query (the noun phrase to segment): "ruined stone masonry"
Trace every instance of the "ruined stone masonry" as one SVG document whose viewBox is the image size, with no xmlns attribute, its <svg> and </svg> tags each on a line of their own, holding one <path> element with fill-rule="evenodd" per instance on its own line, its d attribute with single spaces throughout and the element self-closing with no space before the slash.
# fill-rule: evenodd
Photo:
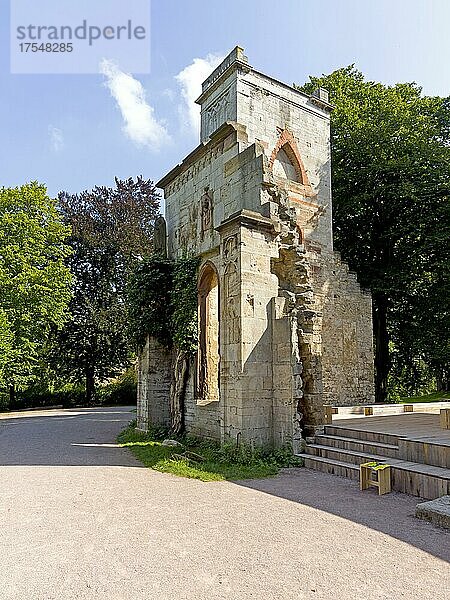
<svg viewBox="0 0 450 600">
<path fill-rule="evenodd" d="M 198 283 L 200 340 L 197 356 L 189 371 L 184 404 L 184 420 L 187 431 L 223 441 L 239 439 L 278 446 L 289 442 L 297 451 L 304 436 L 313 434 L 324 423 L 324 404 L 349 405 L 374 402 L 371 296 L 359 288 L 356 277 L 333 249 L 330 150 L 330 107 L 325 89 L 308 96 L 253 69 L 238 46 L 205 81 L 198 102 L 201 107 L 201 144 L 157 184 L 163 189 L 166 203 L 167 252 L 170 259 L 188 253 L 202 257 Z M 145 430 L 150 425 L 169 423 L 169 395 L 174 357 L 150 338 L 140 358 L 138 394 L 138 427 Z"/>
</svg>

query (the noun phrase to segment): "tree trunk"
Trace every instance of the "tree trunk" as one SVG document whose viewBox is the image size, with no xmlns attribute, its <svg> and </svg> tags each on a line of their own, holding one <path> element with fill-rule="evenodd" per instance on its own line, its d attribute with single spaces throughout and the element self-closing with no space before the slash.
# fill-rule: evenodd
<svg viewBox="0 0 450 600">
<path fill-rule="evenodd" d="M 442 373 L 440 369 L 439 368 L 436 372 L 436 389 L 438 392 L 442 392 L 444 387 L 442 375 Z"/>
<path fill-rule="evenodd" d="M 9 386 L 9 408 L 13 407 L 15 400 L 16 395 L 15 392 L 15 384 L 13 383 L 12 382 Z"/>
<path fill-rule="evenodd" d="M 171 433 L 178 435 L 182 433 L 184 429 L 184 401 L 189 371 L 189 358 L 187 353 L 179 350 L 176 351 L 173 377 L 170 392 L 170 411 Z"/>
<path fill-rule="evenodd" d="M 85 385 L 86 387 L 86 401 L 87 405 L 91 405 L 94 401 L 95 391 L 95 384 L 94 369 L 88 368 L 86 371 Z"/>
<path fill-rule="evenodd" d="M 436 387 L 438 392 L 448 392 L 450 385 L 450 379 L 448 370 L 444 366 L 436 371 Z"/>
<path fill-rule="evenodd" d="M 374 293 L 373 298 L 373 315 L 375 346 L 375 401 L 379 403 L 387 402 L 387 388 L 388 376 L 391 365 L 389 350 L 389 339 L 387 329 L 387 314 L 388 302 L 386 296 L 381 293 Z"/>
</svg>

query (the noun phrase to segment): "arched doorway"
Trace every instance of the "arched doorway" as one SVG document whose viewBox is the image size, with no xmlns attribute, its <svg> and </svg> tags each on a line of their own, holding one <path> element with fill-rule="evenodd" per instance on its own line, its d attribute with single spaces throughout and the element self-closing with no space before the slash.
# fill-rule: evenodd
<svg viewBox="0 0 450 600">
<path fill-rule="evenodd" d="M 207 263 L 201 271 L 198 289 L 198 313 L 199 335 L 199 345 L 197 361 L 197 401 L 201 403 L 219 401 L 219 363 L 220 359 L 219 350 L 219 285 L 218 276 L 215 268 L 211 263 Z"/>
</svg>

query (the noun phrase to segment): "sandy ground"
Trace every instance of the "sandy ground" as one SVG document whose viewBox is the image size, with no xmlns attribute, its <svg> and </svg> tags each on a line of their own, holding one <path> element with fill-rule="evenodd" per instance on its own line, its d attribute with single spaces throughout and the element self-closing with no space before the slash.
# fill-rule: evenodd
<svg viewBox="0 0 450 600">
<path fill-rule="evenodd" d="M 92 599 L 125 600 L 225 599 L 297 600 L 306 599 L 449 600 L 450 592 L 450 534 L 412 516 L 418 499 L 395 493 L 379 498 L 373 489 L 360 493 L 356 482 L 303 469 L 287 470 L 272 479 L 249 482 L 204 483 L 162 474 L 141 467 L 128 452 L 113 445 L 119 430 L 132 416 L 127 408 L 110 408 L 18 413 L 0 417 L 0 599 L 55 600 Z"/>
</svg>

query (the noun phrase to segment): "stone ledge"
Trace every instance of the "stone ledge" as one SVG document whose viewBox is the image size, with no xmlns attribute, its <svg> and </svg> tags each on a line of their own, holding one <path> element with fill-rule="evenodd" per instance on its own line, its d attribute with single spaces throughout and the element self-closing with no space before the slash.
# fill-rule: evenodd
<svg viewBox="0 0 450 600">
<path fill-rule="evenodd" d="M 244 226 L 251 229 L 265 229 L 272 232 L 277 232 L 281 229 L 279 223 L 270 218 L 264 216 L 260 213 L 244 209 L 243 209 L 233 214 L 223 221 L 215 230 L 220 233 L 231 225 L 237 225 Z"/>
<path fill-rule="evenodd" d="M 418 518 L 429 521 L 435 525 L 443 528 L 450 529 L 450 495 L 445 495 L 437 499 L 421 503 L 416 506 L 415 516 Z"/>
</svg>

